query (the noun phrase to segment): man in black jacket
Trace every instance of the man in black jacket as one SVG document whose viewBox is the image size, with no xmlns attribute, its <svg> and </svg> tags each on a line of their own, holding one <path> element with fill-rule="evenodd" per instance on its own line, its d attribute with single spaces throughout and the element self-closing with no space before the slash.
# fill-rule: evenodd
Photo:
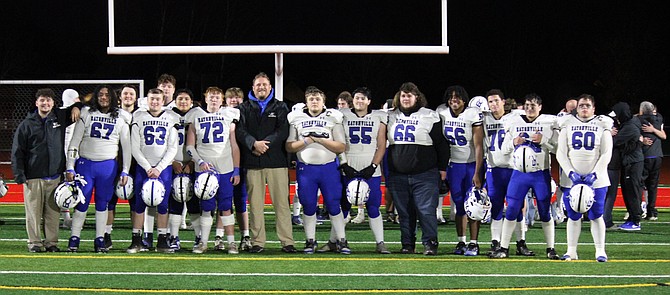
<svg viewBox="0 0 670 295">
<path fill-rule="evenodd" d="M 296 253 L 292 232 L 291 214 L 289 200 L 288 158 L 284 145 L 288 136 L 288 122 L 287 117 L 288 109 L 285 103 L 274 97 L 274 90 L 267 75 L 262 72 L 255 76 L 251 90 L 248 95 L 249 99 L 239 105 L 240 113 L 240 121 L 236 128 L 236 134 L 242 156 L 242 167 L 246 169 L 246 177 L 249 205 L 249 223 L 251 231 L 251 240 L 253 245 L 249 252 L 258 254 L 264 250 L 266 235 L 264 213 L 265 187 L 267 183 L 276 217 L 276 231 L 282 246 L 282 251 L 288 253 Z"/>
<path fill-rule="evenodd" d="M 641 229 L 640 224 L 641 216 L 642 212 L 641 208 L 642 176 L 644 165 L 644 159 L 642 150 L 641 135 L 641 124 L 638 118 L 632 116 L 628 103 L 624 102 L 620 102 L 611 107 L 619 125 L 619 131 L 613 139 L 613 147 L 621 151 L 621 184 L 624 201 L 629 214 L 627 221 L 618 228 L 627 231 L 637 231 Z"/>
<path fill-rule="evenodd" d="M 28 236 L 28 248 L 30 252 L 41 252 L 45 249 L 49 252 L 56 252 L 61 251 L 57 248 L 60 210 L 53 199 L 54 192 L 60 181 L 65 168 L 65 158 L 64 147 L 65 129 L 79 118 L 79 111 L 82 106 L 81 102 L 77 103 L 66 109 L 54 109 L 54 90 L 46 88 L 38 90 L 35 96 L 36 111 L 30 114 L 23 120 L 15 131 L 12 149 L 12 168 L 17 184 L 24 184 L 24 203 L 26 214 L 26 228 Z M 45 234 L 44 243 L 41 236 L 42 223 Z"/>
</svg>

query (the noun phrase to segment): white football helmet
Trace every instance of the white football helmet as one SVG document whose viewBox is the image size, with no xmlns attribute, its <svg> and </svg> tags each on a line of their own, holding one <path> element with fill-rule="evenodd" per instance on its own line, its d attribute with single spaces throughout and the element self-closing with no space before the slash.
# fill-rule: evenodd
<svg viewBox="0 0 670 295">
<path fill-rule="evenodd" d="M 576 212 L 581 213 L 586 213 L 592 206 L 595 200 L 594 190 L 590 187 L 584 184 L 577 184 L 572 187 L 569 194 L 570 203 L 570 207 Z"/>
<path fill-rule="evenodd" d="M 367 202 L 370 194 L 370 189 L 368 183 L 364 179 L 356 178 L 348 183 L 346 193 L 348 201 L 353 205 L 355 205 Z"/>
<path fill-rule="evenodd" d="M 128 176 L 126 184 L 125 186 L 120 185 L 120 181 L 118 181 L 116 186 L 115 189 L 115 193 L 118 198 L 122 200 L 128 200 L 132 198 L 134 193 L 133 188 L 134 190 L 134 181 L 132 177 Z"/>
<path fill-rule="evenodd" d="M 158 179 L 147 179 L 144 183 L 142 187 L 142 198 L 146 205 L 150 207 L 154 207 L 158 205 L 163 201 L 166 189 L 162 182 Z"/>
<path fill-rule="evenodd" d="M 539 171 L 539 165 L 536 152 L 530 147 L 525 145 L 517 147 L 513 153 L 513 164 L 515 169 L 522 172 L 527 173 L 532 172 Z"/>
<path fill-rule="evenodd" d="M 219 186 L 218 178 L 216 173 L 210 172 L 200 173 L 196 179 L 194 186 L 194 194 L 202 200 L 208 200 L 213 198 L 216 194 L 218 190 Z"/>
<path fill-rule="evenodd" d="M 172 195 L 173 199 L 180 203 L 184 203 L 189 201 L 192 197 L 192 183 L 190 178 L 185 174 L 180 174 L 173 178 L 172 189 Z"/>
<path fill-rule="evenodd" d="M 55 201 L 59 208 L 66 210 L 73 208 L 81 202 L 83 203 L 85 199 L 81 193 L 75 182 L 63 182 L 57 186 L 54 193 L 54 197 Z"/>
<path fill-rule="evenodd" d="M 468 193 L 467 198 L 464 205 L 467 216 L 473 220 L 485 222 L 489 222 L 491 217 L 491 204 L 490 199 L 487 194 L 485 190 L 481 189 L 477 189 L 473 187 Z"/>
<path fill-rule="evenodd" d="M 301 110 L 306 106 L 305 103 L 295 103 L 297 104 L 293 105 L 291 110 L 294 111 Z"/>
<path fill-rule="evenodd" d="M 8 187 L 2 178 L 0 178 L 0 198 L 5 196 L 8 192 Z"/>
<path fill-rule="evenodd" d="M 563 205 L 560 197 L 555 201 L 551 203 L 551 210 L 552 217 L 556 225 L 560 224 L 564 221 L 565 217 Z"/>
<path fill-rule="evenodd" d="M 489 111 L 489 108 L 487 99 L 482 96 L 474 96 L 476 97 L 471 98 L 468 104 L 469 107 L 474 107 L 478 108 L 482 111 Z"/>
</svg>

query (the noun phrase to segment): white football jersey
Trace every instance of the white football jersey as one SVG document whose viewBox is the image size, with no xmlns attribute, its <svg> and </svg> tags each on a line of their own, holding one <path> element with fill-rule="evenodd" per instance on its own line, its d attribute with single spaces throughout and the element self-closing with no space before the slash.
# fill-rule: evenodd
<svg viewBox="0 0 670 295">
<path fill-rule="evenodd" d="M 440 118 L 437 112 L 427 108 L 422 107 L 417 111 L 408 115 L 406 115 L 397 108 L 389 111 L 387 129 L 387 140 L 389 141 L 389 145 L 400 145 L 405 144 L 429 146 L 433 144 L 432 138 L 430 136 L 430 132 L 436 122 L 440 122 Z"/>
<path fill-rule="evenodd" d="M 491 112 L 483 112 L 483 121 L 485 137 L 484 138 L 484 148 L 486 152 L 486 159 L 488 167 L 511 168 L 511 155 L 503 151 L 502 146 L 505 136 L 504 122 L 514 115 L 509 114 L 505 114 L 497 120 Z"/>
<path fill-rule="evenodd" d="M 608 187 L 610 183 L 607 170 L 607 166 L 611 158 L 612 146 L 612 137 L 610 132 L 613 125 L 613 120 L 606 116 L 596 116 L 586 121 L 582 121 L 573 115 L 569 115 L 562 123 L 558 143 L 557 159 L 562 168 L 560 183 L 561 187 L 571 187 L 572 183 L 568 176 L 569 171 L 574 171 L 579 174 L 584 175 L 595 172 L 598 179 L 593 184 L 594 188 Z"/>
<path fill-rule="evenodd" d="M 133 113 L 133 122 L 131 128 L 132 154 L 139 166 L 146 171 L 153 167 L 162 172 L 167 166 L 171 165 L 174 158 L 177 152 L 178 137 L 175 126 L 179 123 L 179 116 L 171 110 L 162 111 L 156 118 L 146 110 L 140 110 Z"/>
<path fill-rule="evenodd" d="M 78 150 L 78 156 L 94 161 L 99 161 L 115 159 L 117 157 L 120 143 L 123 148 L 123 171 L 127 173 L 130 160 L 130 136 L 129 129 L 130 117 L 128 113 L 119 108 L 117 118 L 112 118 L 111 113 L 102 113 L 98 111 L 93 111 L 89 108 L 84 108 L 81 113 L 80 117 L 75 126 L 69 148 Z M 74 169 L 76 159 L 71 157 L 72 155 L 68 153 L 67 166 L 68 169 Z"/>
<path fill-rule="evenodd" d="M 240 115 L 239 109 L 226 107 L 221 107 L 216 113 L 210 113 L 201 107 L 199 108 L 193 108 L 193 115 L 188 114 L 189 122 L 195 128 L 196 138 L 195 146 L 198 154 L 202 160 L 214 166 L 218 173 L 228 173 L 234 170 L 232 148 L 230 136 L 231 128 L 239 121 Z M 197 172 L 200 172 L 200 166 L 195 164 Z"/>
<path fill-rule="evenodd" d="M 512 115 L 504 122 L 505 134 L 502 148 L 505 153 L 510 154 L 514 151 L 513 139 L 520 136 L 530 140 L 531 135 L 538 133 L 542 133 L 542 138 L 540 144 L 531 143 L 535 150 L 536 167 L 540 170 L 550 169 L 550 153 L 555 153 L 556 149 L 556 143 L 558 135 L 556 123 L 556 116 L 552 115 L 541 114 L 531 122 L 526 122 L 526 115 Z"/>
<path fill-rule="evenodd" d="M 470 163 L 475 162 L 475 145 L 473 139 L 473 126 L 482 126 L 482 113 L 479 108 L 471 107 L 466 107 L 457 117 L 447 105 L 441 104 L 436 110 L 440 116 L 442 123 L 442 131 L 447 140 L 450 142 L 450 147 L 451 155 L 450 162 L 455 163 Z"/>
<path fill-rule="evenodd" d="M 182 116 L 180 116 L 179 123 L 176 127 L 178 136 L 178 151 L 175 157 L 175 161 L 183 162 L 187 162 L 191 160 L 191 158 L 187 151 L 185 143 L 186 139 L 186 135 L 191 121 L 194 113 L 195 113 L 195 108 L 191 108 L 187 113 Z"/>
<path fill-rule="evenodd" d="M 346 142 L 346 148 L 345 152 L 348 164 L 353 168 L 359 171 L 367 167 L 371 164 L 377 149 L 377 137 L 379 133 L 379 129 L 382 124 L 386 124 L 388 116 L 386 112 L 379 110 L 374 110 L 362 117 L 358 117 L 352 110 L 348 109 L 341 110 L 344 119 L 343 123 Z M 381 176 L 381 171 L 379 166 L 373 176 Z"/>
<path fill-rule="evenodd" d="M 315 117 L 310 116 L 307 110 L 298 110 L 290 112 L 287 116 L 290 125 L 289 132 L 288 141 L 302 141 L 306 133 L 314 132 L 328 134 L 328 138 L 340 142 L 345 143 L 344 129 L 342 125 L 343 119 L 343 115 L 340 111 L 333 109 L 325 109 L 322 113 Z M 337 155 L 318 143 L 311 143 L 304 148 L 296 153 L 299 161 L 308 164 L 321 165 L 334 161 Z"/>
</svg>

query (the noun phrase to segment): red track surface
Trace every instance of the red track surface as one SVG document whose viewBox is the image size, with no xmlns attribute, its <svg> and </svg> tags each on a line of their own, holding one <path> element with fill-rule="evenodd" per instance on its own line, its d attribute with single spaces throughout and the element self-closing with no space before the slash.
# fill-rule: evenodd
<svg viewBox="0 0 670 295">
<path fill-rule="evenodd" d="M 23 185 L 9 184 L 9 192 L 5 197 L 0 199 L 0 203 L 23 203 Z M 664 187 L 658 189 L 657 207 L 670 207 L 670 187 Z M 621 196 L 621 190 L 619 189 L 617 198 L 614 206 L 623 207 L 625 206 L 623 200 Z M 271 200 L 269 194 L 266 194 L 266 204 L 271 204 Z M 292 197 L 294 193 L 294 186 L 291 186 L 290 191 Z M 450 204 L 448 199 L 444 201 L 444 204 Z M 385 192 L 385 187 L 382 185 L 382 192 Z M 128 201 L 119 201 L 122 203 L 126 203 Z M 384 204 L 383 200 L 381 204 Z"/>
</svg>

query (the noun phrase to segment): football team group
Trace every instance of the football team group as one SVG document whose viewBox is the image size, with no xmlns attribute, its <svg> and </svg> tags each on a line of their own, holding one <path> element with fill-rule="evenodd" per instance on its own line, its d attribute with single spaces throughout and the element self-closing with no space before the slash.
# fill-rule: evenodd
<svg viewBox="0 0 670 295">
<path fill-rule="evenodd" d="M 528 195 L 534 197 L 546 244 L 546 255 L 549 259 L 578 260 L 577 247 L 583 220 L 589 221 L 597 261 L 606 262 L 605 232 L 614 227 L 611 215 L 619 179 L 629 216 L 619 230 L 640 230 L 642 190 L 647 187 L 647 218 L 656 218 L 655 201 L 661 160 L 660 140 L 665 139 L 662 117 L 650 102 L 641 103 L 639 115 L 633 115 L 627 102 L 617 103 L 608 115 L 596 115 L 596 99 L 587 93 L 567 102 L 565 109 L 557 115 L 542 114 L 542 99 L 536 94 L 526 95 L 521 109 L 516 109 L 498 88 L 471 99 L 463 86 L 448 87 L 437 110 L 427 109 L 427 100 L 415 84 L 405 82 L 381 110 L 371 110 L 372 92 L 363 86 L 338 97 L 338 109 L 325 108 L 325 93 L 312 85 L 305 90 L 305 101 L 290 108 L 276 95 L 266 73 L 256 75 L 247 96 L 238 88 L 208 87 L 200 104 L 189 89 L 175 89 L 176 79 L 167 73 L 158 78 L 158 86 L 139 99 L 137 87 L 128 84 L 118 89 L 100 84 L 87 102 L 71 89 L 62 93 L 63 107 L 54 108 L 56 95 L 52 89 L 37 90 L 34 107 L 15 132 L 12 150 L 12 168 L 17 184 L 23 184 L 28 248 L 31 252 L 57 252 L 61 214 L 71 232 L 66 251 L 80 252 L 80 238 L 90 203 L 95 205 L 95 252 L 108 252 L 113 245 L 111 236 L 118 199 L 128 200 L 131 209 L 132 241 L 126 252 L 156 251 L 166 253 L 185 250 L 178 238 L 188 219 L 196 237 L 192 252 L 203 253 L 209 249 L 212 225 L 216 227 L 212 249 L 236 254 L 242 251 L 261 253 L 266 247 L 265 202 L 267 189 L 271 199 L 282 252 L 298 253 L 293 236 L 293 224 L 302 224 L 306 236 L 303 253 L 327 252 L 352 253 L 346 237 L 346 224 L 365 217 L 359 214 L 353 221 L 350 214 L 353 205 L 366 210 L 378 254 L 391 254 L 384 242 L 384 220 L 380 211 L 382 204 L 382 175 L 386 185 L 386 211 L 400 226 L 402 254 L 416 253 L 417 228 L 424 255 L 438 255 L 438 223 L 442 219 L 443 198 L 449 193 L 453 207 L 457 241 L 454 255 L 480 256 L 479 230 L 482 223 L 491 223 L 489 258 L 508 258 L 512 235 L 516 238 L 516 255 L 535 256 L 526 246 L 524 221 Z M 316 237 L 320 194 L 331 225 L 330 238 L 319 246 Z M 555 248 L 555 223 L 567 217 L 567 251 L 560 256 Z M 292 215 L 289 194 L 289 170 L 295 165 L 296 190 Z M 557 186 L 552 179 L 550 165 L 553 153 L 560 169 Z M 552 183 L 561 192 L 552 204 Z M 235 223 L 240 228 L 240 243 L 235 240 Z M 158 233 L 155 249 L 153 236 L 154 222 Z"/>
</svg>

